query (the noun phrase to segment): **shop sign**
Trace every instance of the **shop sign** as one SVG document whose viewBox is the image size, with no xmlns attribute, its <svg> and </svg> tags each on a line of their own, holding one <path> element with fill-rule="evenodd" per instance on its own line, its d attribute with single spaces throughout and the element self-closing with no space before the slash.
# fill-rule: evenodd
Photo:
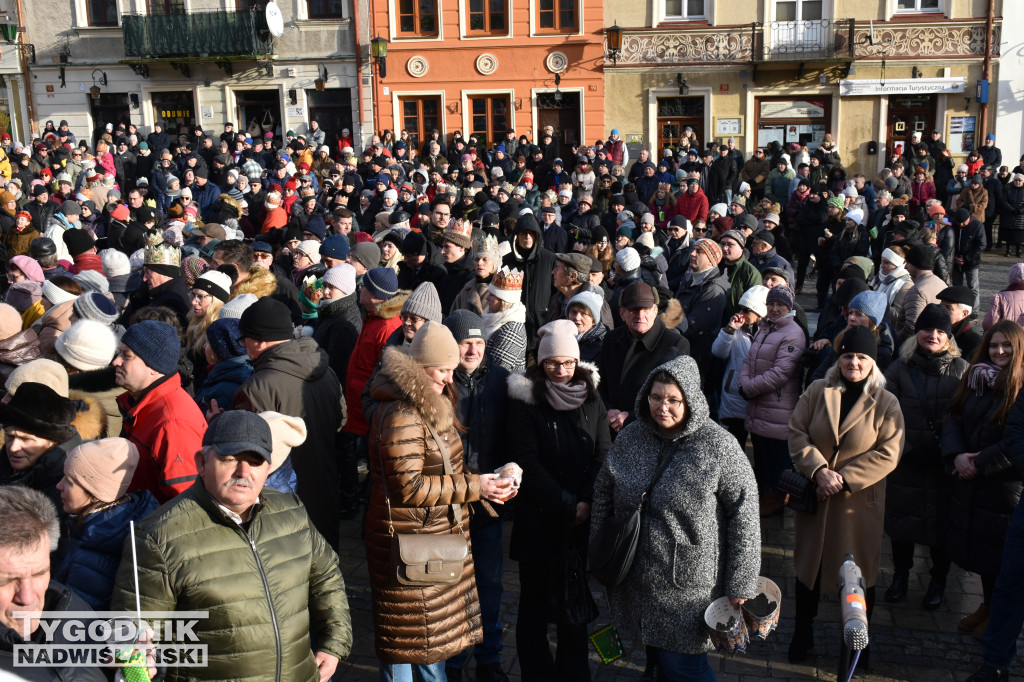
<svg viewBox="0 0 1024 682">
<path fill-rule="evenodd" d="M 840 80 L 839 85 L 839 96 L 891 95 L 896 94 L 921 95 L 951 93 L 965 93 L 965 78 L 908 78 L 906 79 L 874 79 Z"/>
</svg>

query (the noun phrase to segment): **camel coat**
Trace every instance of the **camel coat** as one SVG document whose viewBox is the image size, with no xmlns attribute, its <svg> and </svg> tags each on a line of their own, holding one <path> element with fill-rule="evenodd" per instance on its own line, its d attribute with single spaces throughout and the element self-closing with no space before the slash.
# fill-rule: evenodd
<svg viewBox="0 0 1024 682">
<path fill-rule="evenodd" d="M 896 467 L 904 441 L 904 423 L 898 400 L 884 388 L 884 379 L 877 370 L 842 424 L 838 423 L 841 395 L 838 368 L 832 368 L 826 378 L 813 382 L 799 399 L 789 425 L 790 453 L 797 471 L 810 478 L 820 468 L 827 465 L 841 474 L 848 488 L 820 502 L 816 514 L 797 512 L 795 516 L 795 559 L 797 578 L 807 587 L 813 586 L 820 570 L 822 593 L 836 593 L 835 577 L 847 553 L 852 553 L 863 574 L 866 587 L 874 586 L 880 564 L 885 502 L 885 479 Z M 845 434 L 845 440 L 836 456 L 836 445 Z"/>
</svg>

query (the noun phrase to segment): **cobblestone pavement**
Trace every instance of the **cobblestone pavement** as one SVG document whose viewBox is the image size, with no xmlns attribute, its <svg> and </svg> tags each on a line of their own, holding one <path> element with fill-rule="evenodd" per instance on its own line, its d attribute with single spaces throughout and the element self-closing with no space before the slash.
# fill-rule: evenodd
<svg viewBox="0 0 1024 682">
<path fill-rule="evenodd" d="M 981 604 L 981 585 L 977 576 L 952 567 L 944 603 L 937 611 L 927 611 L 918 606 L 929 581 L 927 552 L 919 546 L 907 599 L 896 606 L 885 603 L 882 593 L 891 580 L 892 564 L 888 541 L 883 541 L 883 567 L 878 578 L 878 600 L 870 628 L 872 672 L 856 678 L 870 682 L 961 682 L 982 664 L 982 646 L 969 635 L 957 631 L 957 621 Z M 712 653 L 712 667 L 722 682 L 757 682 L 763 680 L 835 680 L 841 632 L 838 603 L 834 597 L 824 597 L 815 628 L 817 646 L 808 664 L 792 665 L 786 661 L 786 652 L 793 629 L 793 515 L 787 510 L 784 515 L 762 520 L 762 574 L 776 581 L 784 594 L 779 627 L 764 641 L 753 641 L 746 653 L 730 657 Z M 343 522 L 340 558 L 351 608 L 355 642 L 351 657 L 339 666 L 335 679 L 358 682 L 379 680 L 373 642 L 372 609 L 360 520 Z M 523 682 L 515 653 L 515 624 L 518 595 L 517 563 L 506 558 L 503 620 L 505 627 L 503 666 L 513 680 Z M 645 660 L 643 646 L 624 639 L 626 658 L 604 667 L 592 651 L 591 664 L 594 682 L 621 682 L 641 679 Z M 1008 267 L 1017 260 L 986 254 L 981 278 L 982 304 L 978 319 L 983 318 L 989 295 L 1006 287 Z M 607 601 L 602 590 L 593 582 L 595 596 L 602 610 L 592 629 L 610 622 Z M 1024 657 L 1019 654 L 1011 671 L 1011 680 L 1024 680 Z M 799 301 L 808 309 L 814 305 L 810 295 L 802 294 Z M 472 659 L 463 679 L 474 680 Z M 1024 652 L 1024 637 L 1018 643 L 1018 652 Z M 511 526 L 506 524 L 506 543 Z"/>
</svg>

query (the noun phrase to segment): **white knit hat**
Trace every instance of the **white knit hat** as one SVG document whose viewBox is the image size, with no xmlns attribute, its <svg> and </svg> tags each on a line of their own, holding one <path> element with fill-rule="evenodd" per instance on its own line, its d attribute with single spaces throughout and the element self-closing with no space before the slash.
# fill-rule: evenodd
<svg viewBox="0 0 1024 682">
<path fill-rule="evenodd" d="M 766 300 L 769 288 L 762 285 L 754 285 L 747 290 L 741 297 L 738 304 L 741 307 L 747 308 L 762 317 L 767 316 Z"/>
<path fill-rule="evenodd" d="M 292 449 L 304 443 L 307 437 L 307 431 L 304 420 L 298 417 L 289 416 L 273 411 L 265 411 L 258 415 L 269 424 L 272 437 L 271 473 L 280 467 L 287 459 Z"/>
<path fill-rule="evenodd" d="M 322 279 L 324 283 L 337 289 L 345 295 L 352 294 L 356 288 L 356 272 L 354 267 L 348 263 L 341 263 L 326 271 Z"/>
<path fill-rule="evenodd" d="M 5 388 L 8 394 L 14 395 L 22 383 L 40 383 L 49 387 L 62 397 L 67 398 L 69 393 L 69 384 L 67 371 L 60 363 L 44 358 L 40 358 L 15 368 L 5 382 Z"/>
<path fill-rule="evenodd" d="M 221 309 L 218 315 L 218 319 L 240 319 L 243 312 L 259 299 L 253 293 L 243 293 L 228 301 Z"/>
<path fill-rule="evenodd" d="M 121 252 L 115 249 L 105 249 L 98 254 L 100 255 L 104 273 L 108 278 L 117 276 L 130 274 L 130 262 L 128 256 Z"/>
<path fill-rule="evenodd" d="M 54 307 L 69 301 L 73 301 L 76 297 L 75 295 L 62 289 L 51 281 L 47 280 L 43 284 L 41 289 L 43 297 L 50 301 Z"/>
<path fill-rule="evenodd" d="M 304 240 L 298 245 L 297 250 L 303 253 L 315 264 L 321 262 L 320 249 L 320 242 L 313 240 Z"/>
<path fill-rule="evenodd" d="M 907 261 L 902 257 L 900 255 L 888 248 L 885 248 L 881 254 L 881 258 L 891 263 L 897 267 L 903 267 Z"/>
<path fill-rule="evenodd" d="M 636 250 L 631 247 L 627 247 L 620 250 L 616 255 L 616 260 L 625 272 L 630 272 L 636 270 L 641 266 L 641 258 Z"/>
<path fill-rule="evenodd" d="M 110 327 L 94 320 L 84 319 L 76 322 L 57 338 L 55 345 L 56 352 L 69 364 L 82 371 L 101 369 L 109 365 L 117 350 L 117 339 Z"/>
</svg>

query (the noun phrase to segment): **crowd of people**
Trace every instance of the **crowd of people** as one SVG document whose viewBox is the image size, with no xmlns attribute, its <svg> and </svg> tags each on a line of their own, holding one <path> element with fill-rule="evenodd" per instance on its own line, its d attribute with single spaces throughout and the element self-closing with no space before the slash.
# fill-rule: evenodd
<svg viewBox="0 0 1024 682">
<path fill-rule="evenodd" d="M 522 678 L 531 681 L 589 681 L 588 626 L 597 616 L 586 573 L 591 547 L 636 507 L 644 513 L 635 560 L 624 583 L 607 586 L 615 624 L 646 646 L 647 680 L 712 680 L 703 610 L 720 596 L 737 606 L 756 596 L 761 563 L 760 519 L 785 512 L 780 480 L 795 473 L 808 479 L 818 509 L 795 509 L 795 630 L 787 656 L 798 663 L 813 653 L 816 607 L 850 552 L 863 570 L 870 619 L 884 542 L 891 545 L 894 574 L 883 599 L 906 601 L 916 544 L 928 547 L 931 579 L 919 608 L 942 606 L 952 564 L 981 576 L 983 600 L 958 626 L 984 642 L 985 665 L 971 680 L 1005 680 L 1024 617 L 1024 511 L 1020 503 L 1024 465 L 1024 263 L 1015 264 L 979 322 L 982 254 L 1001 244 L 1018 255 L 1024 238 L 1024 161 L 1010 173 L 992 136 L 958 166 L 936 131 L 891 155 L 877 177 L 848 173 L 833 138 L 755 149 L 748 159 L 733 141 L 700 147 L 692 134 L 679 147 L 633 159 L 617 131 L 563 159 L 552 129 L 496 140 L 384 132 L 361 147 L 343 130 L 334 149 L 314 123 L 304 133 L 251 138 L 228 123 L 218 137 L 196 126 L 179 134 L 108 124 L 80 143 L 63 120 L 26 147 L 5 136 L 0 161 L 0 240 L 7 278 L 0 310 L 3 452 L 0 464 L 1 668 L 24 631 L 12 611 L 129 610 L 193 610 L 211 612 L 197 628 L 210 650 L 207 669 L 167 669 L 171 678 L 269 677 L 328 680 L 352 649 L 352 631 L 338 557 L 342 521 L 362 518 L 381 680 L 458 681 L 471 654 L 479 682 L 502 681 L 504 531 L 508 521 L 520 582 L 515 642 Z M 38 679 L 101 679 L 112 671 L 54 670 Z M 813 276 L 817 323 L 796 300 Z M 133 522 L 138 556 L 124 549 Z"/>
</svg>

